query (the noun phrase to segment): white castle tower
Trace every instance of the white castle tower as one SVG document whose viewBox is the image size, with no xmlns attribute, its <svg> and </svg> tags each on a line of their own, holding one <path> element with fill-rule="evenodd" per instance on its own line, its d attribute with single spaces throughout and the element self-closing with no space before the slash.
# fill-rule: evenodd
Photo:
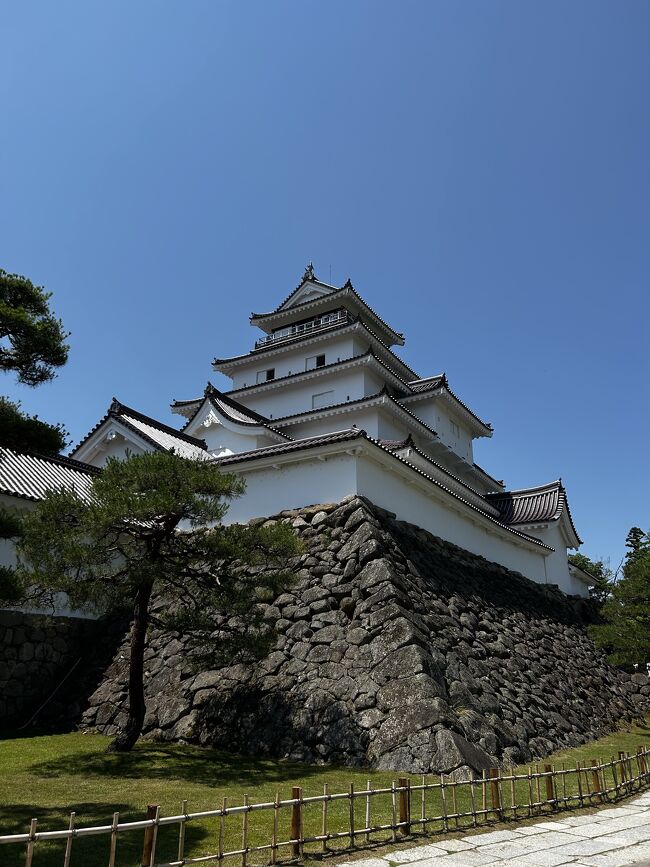
<svg viewBox="0 0 650 867">
<path fill-rule="evenodd" d="M 381 318 L 355 290 L 349 280 L 339 288 L 318 280 L 310 263 L 299 284 L 272 312 L 252 314 L 249 321 L 263 333 L 250 351 L 234 357 L 214 359 L 213 368 L 232 379 L 232 388 L 224 393 L 209 383 L 202 396 L 172 402 L 172 412 L 186 417 L 180 431 L 114 401 L 106 415 L 71 454 L 74 460 L 100 467 L 110 457 L 156 449 L 173 449 L 182 456 L 212 461 L 246 478 L 246 494 L 231 504 L 229 520 L 240 521 L 319 503 L 337 502 L 350 495 L 361 495 L 404 519 L 466 549 L 542 583 L 558 584 L 566 593 L 587 595 L 585 577 L 567 563 L 567 549 L 580 545 L 561 481 L 512 492 L 473 461 L 473 440 L 492 436 L 493 430 L 452 391 L 444 373 L 421 378 L 392 349 L 405 343 L 403 336 Z"/>
</svg>

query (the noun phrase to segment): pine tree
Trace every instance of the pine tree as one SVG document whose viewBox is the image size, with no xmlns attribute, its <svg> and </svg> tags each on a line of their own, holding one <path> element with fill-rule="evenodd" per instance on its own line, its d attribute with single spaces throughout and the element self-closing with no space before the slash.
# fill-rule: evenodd
<svg viewBox="0 0 650 867">
<path fill-rule="evenodd" d="M 93 481 L 91 499 L 83 499 L 70 491 L 50 492 L 24 520 L 24 537 L 19 547 L 22 566 L 19 570 L 25 599 L 34 604 L 51 605 L 59 593 L 66 593 L 72 606 L 102 613 L 129 607 L 133 616 L 130 636 L 129 717 L 110 747 L 118 752 L 131 749 L 141 732 L 146 710 L 143 683 L 143 663 L 149 625 L 188 636 L 198 660 L 211 663 L 250 660 L 266 653 L 275 634 L 262 618 L 259 600 L 275 596 L 292 578 L 288 565 L 299 549 L 297 540 L 289 525 L 278 523 L 269 526 L 223 525 L 230 500 L 244 492 L 242 478 L 221 472 L 213 462 L 188 460 L 166 452 L 153 452 L 119 461 L 113 458 Z M 151 610 L 154 599 L 165 600 L 162 614 Z"/>
<path fill-rule="evenodd" d="M 605 649 L 613 663 L 630 666 L 638 662 L 643 668 L 650 659 L 650 535 L 635 527 L 629 531 L 626 542 L 628 550 L 623 566 L 621 579 L 612 585 L 611 594 L 601 609 L 603 623 L 591 627 L 592 634 L 597 644 Z"/>
</svg>

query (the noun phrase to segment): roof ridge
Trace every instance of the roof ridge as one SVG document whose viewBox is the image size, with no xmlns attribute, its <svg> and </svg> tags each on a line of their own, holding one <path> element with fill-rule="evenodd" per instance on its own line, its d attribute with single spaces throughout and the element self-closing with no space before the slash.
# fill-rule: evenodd
<svg viewBox="0 0 650 867">
<path fill-rule="evenodd" d="M 184 433 L 182 429 L 180 430 L 164 423 L 133 408 L 127 406 L 114 398 L 107 415 L 111 415 L 118 416 L 123 414 L 131 416 L 162 431 L 177 437 L 201 448 L 207 451 L 207 445 L 205 440 Z"/>
</svg>

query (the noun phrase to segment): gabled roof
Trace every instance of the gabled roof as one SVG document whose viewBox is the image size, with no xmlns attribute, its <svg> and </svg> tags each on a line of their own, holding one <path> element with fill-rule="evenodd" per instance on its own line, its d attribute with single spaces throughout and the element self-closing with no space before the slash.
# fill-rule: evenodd
<svg viewBox="0 0 650 867">
<path fill-rule="evenodd" d="M 571 533 L 575 536 L 576 548 L 581 542 L 571 516 L 565 490 L 560 479 L 548 484 L 536 487 L 508 492 L 491 493 L 486 495 L 485 499 L 499 509 L 501 520 L 509 525 L 528 525 L 548 523 L 561 520 L 565 516 L 568 521 Z"/>
<path fill-rule="evenodd" d="M 123 426 L 145 441 L 150 446 L 158 450 L 175 451 L 180 457 L 197 458 L 205 458 L 207 449 L 205 441 L 184 433 L 123 404 L 114 398 L 106 414 L 80 442 L 72 451 L 73 455 L 79 452 L 82 447 L 105 425 L 112 420 Z"/>
<path fill-rule="evenodd" d="M 183 427 L 183 431 L 190 426 L 206 401 L 221 415 L 237 425 L 258 428 L 262 427 L 279 439 L 286 440 L 292 440 L 289 436 L 275 429 L 267 418 L 243 405 L 218 389 L 209 382 L 202 397 L 196 401 L 196 409 Z"/>
<path fill-rule="evenodd" d="M 49 457 L 19 452 L 6 448 L 0 448 L 0 493 L 31 501 L 42 500 L 48 490 L 71 490 L 85 498 L 89 496 L 94 476 L 99 472 L 96 468 L 63 456 Z"/>
<path fill-rule="evenodd" d="M 478 416 L 451 390 L 445 373 L 423 379 L 408 382 L 409 387 L 413 393 L 402 399 L 406 401 L 414 401 L 425 398 L 428 393 L 438 393 L 443 394 L 451 400 L 474 424 L 475 429 L 479 432 L 478 436 L 491 436 L 493 432 L 492 425 L 484 421 Z"/>
<path fill-rule="evenodd" d="M 373 310 L 370 306 L 355 290 L 350 279 L 338 288 L 325 283 L 317 279 L 310 262 L 303 276 L 301 283 L 272 311 L 264 313 L 252 313 L 250 317 L 250 323 L 261 327 L 269 320 L 280 317 L 284 314 L 292 314 L 306 311 L 309 307 L 325 298 L 328 302 L 333 299 L 342 300 L 347 296 L 354 298 L 358 307 L 363 311 L 389 334 L 395 343 L 404 345 L 404 336 L 395 330 Z M 304 287 L 311 285 L 318 289 L 325 289 L 315 298 L 310 298 L 305 302 L 291 304 L 292 301 Z"/>
</svg>

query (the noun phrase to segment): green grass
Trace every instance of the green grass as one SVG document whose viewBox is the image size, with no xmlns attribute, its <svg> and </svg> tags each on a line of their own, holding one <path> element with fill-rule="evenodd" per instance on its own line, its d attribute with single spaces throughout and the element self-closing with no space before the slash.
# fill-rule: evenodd
<svg viewBox="0 0 650 867">
<path fill-rule="evenodd" d="M 256 758 L 246 758 L 198 747 L 141 742 L 131 754 L 110 754 L 105 751 L 109 738 L 75 733 L 62 735 L 7 738 L 0 742 L 0 834 L 25 832 L 32 817 L 37 817 L 40 831 L 67 827 L 70 810 L 76 811 L 79 825 L 110 824 L 113 812 L 120 811 L 120 822 L 143 818 L 148 803 L 160 804 L 162 815 L 178 814 L 185 798 L 190 812 L 219 808 L 225 795 L 232 806 L 241 804 L 246 793 L 255 802 L 273 801 L 277 791 L 283 799 L 291 798 L 291 786 L 302 785 L 304 796 L 322 794 L 326 782 L 330 792 L 346 792 L 351 784 L 363 789 L 369 777 L 375 788 L 388 787 L 399 774 L 326 766 L 309 766 Z M 621 749 L 634 754 L 638 745 L 650 746 L 650 728 L 637 726 L 575 749 L 558 753 L 547 760 L 557 766 L 589 765 L 592 758 L 607 761 Z M 75 840 L 71 867 L 93 867 L 108 863 L 108 836 Z M 213 819 L 188 825 L 186 853 L 195 856 L 216 851 L 218 822 Z M 142 831 L 119 835 L 117 865 L 138 865 L 142 846 Z M 271 812 L 250 813 L 250 844 L 270 842 Z M 37 844 L 33 867 L 54 867 L 61 864 L 63 847 L 60 843 Z M 177 829 L 162 829 L 158 849 L 159 860 L 172 860 L 176 854 Z M 348 826 L 348 803 L 340 802 L 330 804 L 330 828 L 344 831 Z M 0 865 L 13 867 L 24 864 L 24 846 L 0 846 Z M 241 843 L 241 815 L 227 818 L 226 847 L 238 849 Z M 390 796 L 373 801 L 373 822 L 388 822 L 391 816 Z M 305 831 L 320 833 L 320 804 L 305 808 Z M 289 839 L 289 809 L 281 812 L 280 837 Z M 440 811 L 439 793 L 428 793 L 429 815 Z M 466 789 L 458 789 L 458 803 L 461 810 L 470 807 Z M 249 864 L 267 863 L 268 852 L 249 856 Z M 420 795 L 413 793 L 413 814 L 419 813 Z M 362 823 L 364 804 L 357 801 L 357 823 Z M 517 787 L 518 800 L 527 793 L 527 783 Z M 505 786 L 504 801 L 508 806 L 509 789 Z M 480 785 L 476 795 L 480 806 Z"/>
</svg>

